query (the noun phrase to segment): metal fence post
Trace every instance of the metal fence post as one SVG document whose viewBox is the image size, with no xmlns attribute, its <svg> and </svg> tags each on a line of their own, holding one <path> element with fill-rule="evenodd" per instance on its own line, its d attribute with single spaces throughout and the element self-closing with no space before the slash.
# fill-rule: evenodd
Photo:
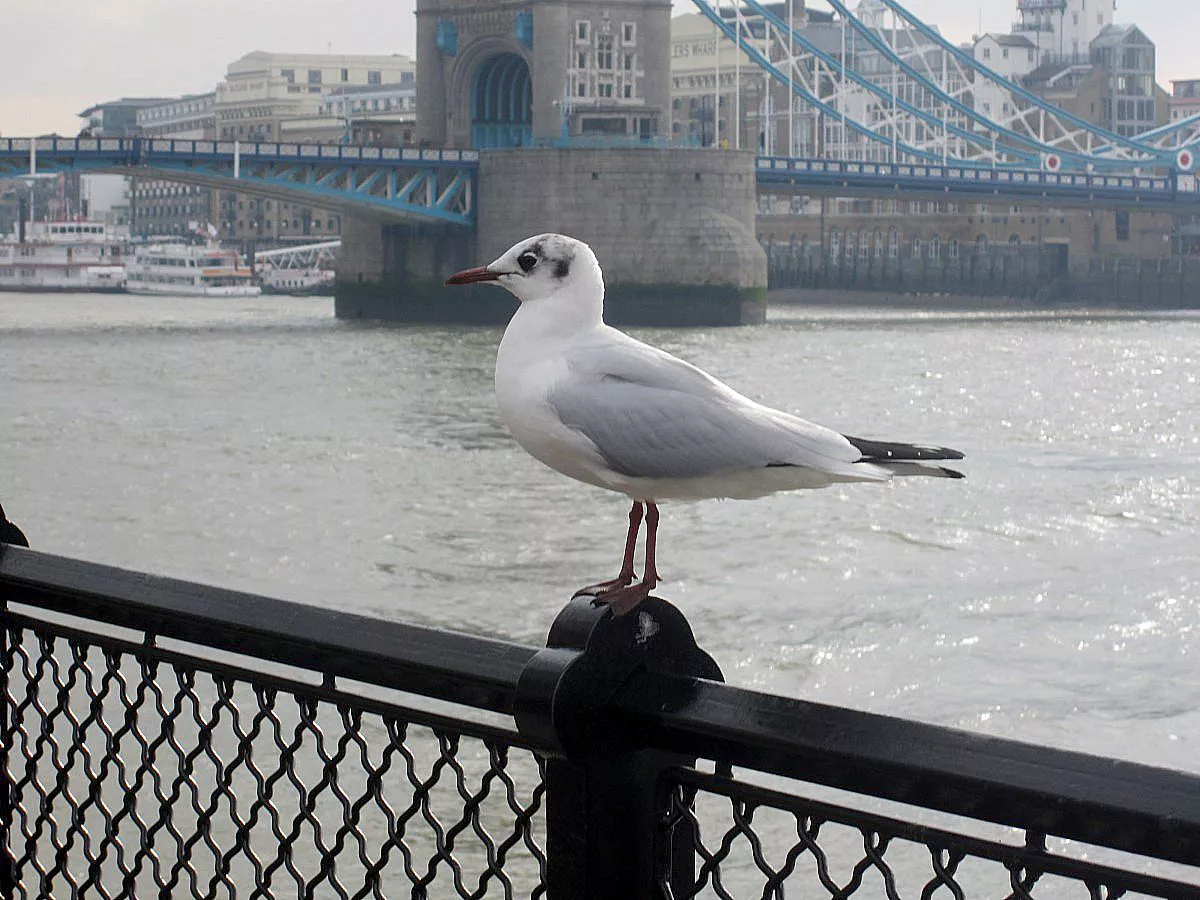
<svg viewBox="0 0 1200 900">
<path fill-rule="evenodd" d="M 10 771 L 10 753 L 12 745 L 12 722 L 14 701 L 10 693 L 7 659 L 11 658 L 10 634 L 7 619 L 0 622 L 0 703 L 4 704 L 0 712 L 0 897 L 9 898 L 15 896 L 16 882 L 16 868 L 12 845 L 15 838 L 13 826 L 15 815 L 15 792 Z M 0 612 L 7 611 L 8 599 L 4 593 L 0 591 Z M 0 557 L 5 553 L 5 545 L 0 543 Z"/>
<path fill-rule="evenodd" d="M 723 680 L 715 661 L 697 646 L 687 621 L 672 605 L 652 597 L 627 616 L 615 617 L 605 608 L 596 608 L 588 597 L 569 602 L 552 626 L 546 647 L 525 666 L 517 685 L 515 717 L 522 734 L 550 742 L 558 751 L 546 761 L 548 889 L 549 900 L 638 900 L 655 896 L 655 882 L 664 875 L 670 884 L 694 883 L 692 847 L 672 847 L 658 826 L 667 812 L 669 796 L 658 777 L 669 766 L 695 763 L 695 759 L 646 748 L 642 737 L 617 720 L 609 703 L 625 689 L 631 673 L 658 672 Z M 681 842 L 687 832 L 677 827 L 673 839 Z"/>
</svg>

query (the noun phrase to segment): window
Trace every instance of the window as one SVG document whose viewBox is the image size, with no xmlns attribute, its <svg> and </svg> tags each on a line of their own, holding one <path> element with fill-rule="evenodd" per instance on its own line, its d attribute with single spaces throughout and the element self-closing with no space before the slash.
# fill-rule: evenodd
<svg viewBox="0 0 1200 900">
<path fill-rule="evenodd" d="M 611 36 L 606 36 L 599 39 L 597 43 L 597 67 L 602 70 L 613 70 L 613 40 Z"/>
<path fill-rule="evenodd" d="M 289 85 L 295 82 L 295 71 L 292 69 L 280 69 L 280 76 L 284 78 Z"/>
<path fill-rule="evenodd" d="M 957 259 L 959 256 L 959 244 L 957 240 L 952 238 L 948 243 L 948 255 L 950 259 Z"/>
<path fill-rule="evenodd" d="M 1009 57 L 1009 49 L 1007 48 L 1003 48 L 1002 51 L 1002 58 L 1004 59 L 1008 59 Z"/>
<path fill-rule="evenodd" d="M 307 73 L 307 80 L 309 85 L 318 85 L 322 83 L 322 72 L 318 69 L 309 69 Z"/>
<path fill-rule="evenodd" d="M 381 74 L 380 70 L 368 70 L 367 76 L 367 83 L 373 85 L 378 85 L 382 83 Z"/>
<path fill-rule="evenodd" d="M 929 243 L 929 258 L 935 260 L 940 259 L 941 244 L 940 237 L 935 235 Z"/>
<path fill-rule="evenodd" d="M 632 71 L 634 68 L 634 53 L 623 53 L 622 66 L 625 71 Z"/>
<path fill-rule="evenodd" d="M 576 34 L 577 40 L 586 41 L 590 38 L 590 22 L 583 20 L 576 21 Z"/>
<path fill-rule="evenodd" d="M 586 51 L 581 51 L 578 53 L 577 68 L 583 70 L 587 69 L 588 55 Z"/>
<path fill-rule="evenodd" d="M 346 68 L 342 68 L 340 74 L 340 81 L 344 83 L 349 82 L 349 70 Z"/>
<path fill-rule="evenodd" d="M 633 23 L 623 23 L 622 28 L 622 39 L 624 44 L 633 44 L 636 39 L 636 25 Z"/>
<path fill-rule="evenodd" d="M 983 50 L 983 57 L 986 61 L 991 58 L 991 48 L 985 47 Z"/>
</svg>

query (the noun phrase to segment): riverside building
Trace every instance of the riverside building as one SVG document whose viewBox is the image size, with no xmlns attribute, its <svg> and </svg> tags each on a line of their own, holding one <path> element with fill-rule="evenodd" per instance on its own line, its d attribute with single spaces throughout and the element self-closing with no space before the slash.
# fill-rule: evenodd
<svg viewBox="0 0 1200 900">
<path fill-rule="evenodd" d="M 228 65 L 225 79 L 216 86 L 214 109 L 217 140 L 339 143 L 348 139 L 340 119 L 322 112 L 332 93 L 360 87 L 382 89 L 384 85 L 414 82 L 416 66 L 410 57 L 399 54 L 373 55 L 295 54 L 255 51 Z M 216 210 L 217 226 L 222 239 L 260 243 L 301 243 L 339 236 L 342 217 L 331 212 L 297 204 L 231 192 L 220 192 Z"/>
<path fill-rule="evenodd" d="M 215 192 L 210 188 L 173 182 L 131 177 L 130 182 L 132 233 L 149 237 L 172 236 L 206 233 L 208 224 L 217 222 Z M 187 95 L 140 108 L 136 116 L 137 133 L 149 138 L 197 140 L 211 140 L 215 138 L 215 91 L 202 94 Z"/>
</svg>

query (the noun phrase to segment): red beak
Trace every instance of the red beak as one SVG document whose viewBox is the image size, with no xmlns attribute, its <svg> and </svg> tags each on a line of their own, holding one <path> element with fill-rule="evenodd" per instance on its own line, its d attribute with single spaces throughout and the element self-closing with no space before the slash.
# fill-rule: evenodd
<svg viewBox="0 0 1200 900">
<path fill-rule="evenodd" d="M 452 275 L 445 281 L 445 285 L 460 285 L 478 283 L 498 280 L 499 275 L 491 271 L 486 266 L 482 266 L 461 271 Z"/>
</svg>

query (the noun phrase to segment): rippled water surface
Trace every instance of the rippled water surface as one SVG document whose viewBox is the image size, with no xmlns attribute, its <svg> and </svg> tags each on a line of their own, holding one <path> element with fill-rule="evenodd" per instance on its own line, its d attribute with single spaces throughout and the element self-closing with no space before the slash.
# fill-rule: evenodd
<svg viewBox="0 0 1200 900">
<path fill-rule="evenodd" d="M 661 595 L 679 604 L 731 682 L 802 697 L 1200 771 L 1200 588 L 1196 562 L 1200 541 L 1200 316 L 924 314 L 777 308 L 766 327 L 731 330 L 648 330 L 640 335 L 704 367 L 753 397 L 861 437 L 942 442 L 966 451 L 966 482 L 906 478 L 888 487 L 860 485 L 746 501 L 665 506 L 660 538 Z M 627 513 L 624 498 L 565 480 L 524 455 L 501 427 L 491 392 L 498 329 L 364 327 L 335 321 L 328 299 L 217 300 L 0 294 L 0 500 L 37 549 L 375 615 L 540 643 L 557 610 L 579 584 L 616 574 Z"/>
</svg>

